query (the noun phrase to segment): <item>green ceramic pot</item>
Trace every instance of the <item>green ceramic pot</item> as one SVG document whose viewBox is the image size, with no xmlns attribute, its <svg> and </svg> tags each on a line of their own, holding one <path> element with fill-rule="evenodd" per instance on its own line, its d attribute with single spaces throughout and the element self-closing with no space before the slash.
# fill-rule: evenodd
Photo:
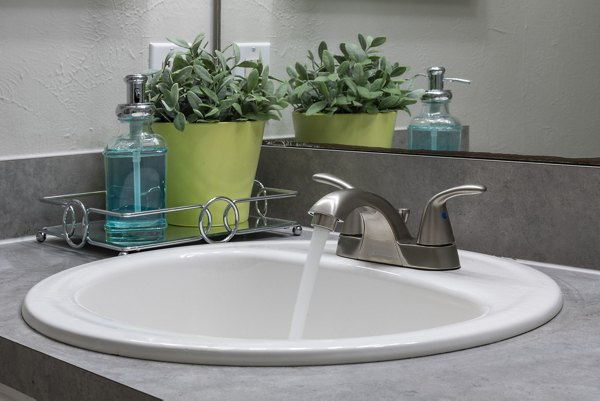
<svg viewBox="0 0 600 401">
<path fill-rule="evenodd" d="M 165 139 L 168 148 L 166 189 L 167 207 L 204 204 L 214 197 L 224 196 L 233 200 L 250 197 L 259 160 L 265 121 L 249 121 L 247 122 L 232 122 L 188 124 L 183 132 L 179 131 L 170 123 L 153 123 L 153 129 Z M 197 227 L 200 209 L 167 213 L 167 222 L 172 225 Z M 225 202 L 219 201 L 211 205 L 212 225 L 223 226 L 223 214 L 227 206 Z M 247 221 L 249 212 L 249 202 L 239 203 L 240 224 Z M 234 222 L 233 211 L 227 216 L 230 224 Z"/>
<path fill-rule="evenodd" d="M 321 114 L 307 116 L 303 113 L 294 112 L 292 116 L 296 140 L 300 142 L 374 147 L 391 148 L 397 112 L 391 112 L 371 114 L 364 113 L 350 114 L 335 114 L 331 115 Z"/>
</svg>

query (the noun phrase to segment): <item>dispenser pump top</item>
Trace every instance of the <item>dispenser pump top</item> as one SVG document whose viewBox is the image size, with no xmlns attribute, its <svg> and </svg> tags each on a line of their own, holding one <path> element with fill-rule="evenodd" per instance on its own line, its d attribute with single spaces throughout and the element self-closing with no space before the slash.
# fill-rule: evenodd
<svg viewBox="0 0 600 401">
<path fill-rule="evenodd" d="M 124 81 L 127 85 L 127 103 L 118 105 L 116 109 L 116 113 L 119 119 L 128 118 L 145 118 L 153 116 L 155 109 L 153 104 L 146 102 L 145 87 L 147 76 L 142 74 L 133 74 L 125 76 Z"/>
<path fill-rule="evenodd" d="M 422 99 L 426 101 L 428 100 L 433 101 L 446 101 L 452 99 L 452 93 L 448 90 L 444 90 L 444 82 L 457 82 L 470 84 L 470 80 L 459 78 L 448 78 L 444 77 L 446 70 L 444 67 L 439 67 L 435 66 L 427 69 L 427 75 L 423 74 L 416 74 L 419 76 L 427 77 L 429 81 L 429 89 L 425 91 Z"/>
</svg>

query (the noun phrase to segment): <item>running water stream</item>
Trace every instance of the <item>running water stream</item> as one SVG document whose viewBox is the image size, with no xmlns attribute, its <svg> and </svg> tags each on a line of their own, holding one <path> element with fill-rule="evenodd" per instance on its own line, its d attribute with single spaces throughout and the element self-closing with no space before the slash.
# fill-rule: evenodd
<svg viewBox="0 0 600 401">
<path fill-rule="evenodd" d="M 306 261 L 304 267 L 297 297 L 289 335 L 289 340 L 297 340 L 302 338 L 315 282 L 317 277 L 320 260 L 330 232 L 330 230 L 321 227 L 315 226 L 312 235 Z"/>
</svg>

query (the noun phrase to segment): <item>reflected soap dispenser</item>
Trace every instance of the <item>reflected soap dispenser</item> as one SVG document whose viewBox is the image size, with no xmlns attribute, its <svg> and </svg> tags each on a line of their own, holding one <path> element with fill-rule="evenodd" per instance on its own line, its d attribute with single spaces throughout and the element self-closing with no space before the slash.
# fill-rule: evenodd
<svg viewBox="0 0 600 401">
<path fill-rule="evenodd" d="M 427 71 L 427 75 L 421 74 L 417 75 L 427 77 L 429 81 L 429 89 L 424 92 L 422 99 L 423 107 L 422 111 L 419 115 L 412 119 L 408 127 L 408 145 L 409 149 L 453 151 L 461 150 L 461 136 L 462 126 L 458 119 L 449 114 L 449 104 L 452 94 L 449 90 L 444 90 L 444 81 L 466 83 L 470 83 L 469 80 L 457 78 L 444 78 L 445 67 L 430 67 Z"/>
<path fill-rule="evenodd" d="M 119 135 L 107 145 L 103 152 L 104 158 L 106 193 L 106 210 L 119 213 L 144 212 L 165 208 L 166 186 L 166 166 L 167 148 L 162 137 L 152 132 L 151 125 L 154 118 L 154 105 L 145 101 L 145 85 L 147 77 L 141 74 L 127 75 L 124 79 L 127 85 L 127 103 L 118 105 L 116 111 L 120 126 Z M 164 213 L 159 213 L 132 217 L 106 216 L 105 225 L 106 240 L 120 245 L 137 244 L 162 240 L 167 225 Z"/>
</svg>

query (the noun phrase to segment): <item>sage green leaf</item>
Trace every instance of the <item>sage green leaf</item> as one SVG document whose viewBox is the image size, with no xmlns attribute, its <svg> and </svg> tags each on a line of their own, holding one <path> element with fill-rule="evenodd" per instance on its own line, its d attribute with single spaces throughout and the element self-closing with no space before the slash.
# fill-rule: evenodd
<svg viewBox="0 0 600 401">
<path fill-rule="evenodd" d="M 201 53 L 202 49 L 200 49 L 202 42 L 198 42 L 194 41 L 190 46 L 190 53 L 195 57 L 196 57 Z M 198 119 L 196 115 L 196 120 Z"/>
<path fill-rule="evenodd" d="M 310 106 L 307 110 L 305 114 L 308 116 L 316 114 L 320 112 L 326 107 L 328 102 L 326 101 L 318 101 Z"/>
<path fill-rule="evenodd" d="M 190 48 L 190 44 L 186 41 L 180 38 L 176 37 L 172 38 L 167 38 L 168 41 L 176 45 L 185 49 L 189 49 Z"/>
<path fill-rule="evenodd" d="M 247 77 L 246 84 L 246 90 L 249 92 L 253 91 L 258 85 L 259 79 L 259 75 L 258 71 L 253 69 L 254 70 L 251 70 Z"/>
<path fill-rule="evenodd" d="M 367 113 L 371 114 L 375 114 L 379 113 L 379 109 L 375 106 L 370 104 L 371 105 L 367 105 L 366 110 Z"/>
<path fill-rule="evenodd" d="M 237 65 L 238 67 L 249 68 L 258 69 L 259 64 L 257 62 L 250 60 L 245 60 L 243 61 Z"/>
<path fill-rule="evenodd" d="M 348 57 L 352 60 L 358 62 L 363 61 L 368 58 L 368 57 L 365 51 L 363 50 L 358 46 L 354 44 L 348 44 L 344 47 L 348 53 Z"/>
<path fill-rule="evenodd" d="M 301 97 L 308 91 L 312 88 L 311 87 L 308 83 L 305 83 L 293 89 L 292 93 L 296 96 Z"/>
<path fill-rule="evenodd" d="M 376 47 L 380 46 L 386 42 L 386 38 L 384 37 L 377 37 L 373 39 L 371 44 L 370 47 Z"/>
<path fill-rule="evenodd" d="M 303 80 L 307 80 L 308 78 L 308 76 L 306 68 L 301 64 L 297 62 L 295 65 L 296 72 L 298 73 L 298 77 Z"/>
<path fill-rule="evenodd" d="M 199 96 L 193 92 L 189 91 L 191 92 L 187 92 L 186 97 L 192 109 L 199 109 L 201 106 L 202 102 Z"/>
<path fill-rule="evenodd" d="M 159 83 L 154 87 L 159 90 L 158 91 L 164 95 L 164 94 L 168 94 L 170 91 L 170 86 L 163 82 Z"/>
<path fill-rule="evenodd" d="M 174 122 L 175 127 L 180 131 L 184 131 L 186 123 L 186 119 L 184 114 L 180 112 L 178 112 L 173 122 Z"/>
<path fill-rule="evenodd" d="M 191 77 L 191 75 L 193 71 L 193 67 L 191 66 L 186 66 L 180 70 L 173 73 L 172 76 L 174 80 L 178 83 L 182 83 Z"/>
<path fill-rule="evenodd" d="M 219 114 L 219 109 L 215 107 L 214 107 L 207 113 L 205 113 L 205 118 L 213 117 Z"/>
<path fill-rule="evenodd" d="M 339 96 L 335 99 L 334 104 L 345 106 L 350 104 L 350 100 L 349 99 L 347 96 Z"/>
<path fill-rule="evenodd" d="M 407 94 L 407 97 L 413 99 L 421 99 L 424 94 L 425 94 L 425 90 L 423 89 L 419 89 L 412 91 Z"/>
<path fill-rule="evenodd" d="M 346 44 L 345 43 L 341 43 L 339 46 L 340 50 L 343 54 L 344 56 L 348 58 L 350 57 L 348 52 L 346 48 Z"/>
<path fill-rule="evenodd" d="M 203 33 L 199 33 L 195 38 L 191 46 L 198 45 L 198 47 L 203 43 L 205 36 L 205 34 Z"/>
<path fill-rule="evenodd" d="M 219 98 L 218 97 L 214 91 L 207 87 L 200 87 L 201 90 L 212 102 L 217 103 L 219 102 Z"/>
<path fill-rule="evenodd" d="M 168 100 L 168 101 L 170 105 L 174 105 L 178 103 L 179 95 L 179 87 L 178 83 L 174 83 L 169 93 Z"/>
<path fill-rule="evenodd" d="M 163 69 L 161 78 L 164 83 L 169 86 L 169 87 L 173 85 L 173 80 L 171 76 L 171 73 L 170 69 Z"/>
<path fill-rule="evenodd" d="M 381 96 L 384 93 L 381 91 L 375 91 L 371 92 L 370 90 L 365 87 L 361 86 L 360 85 L 357 89 L 359 95 L 363 98 L 369 100 L 375 99 Z"/>
<path fill-rule="evenodd" d="M 341 63 L 340 63 L 337 69 L 337 74 L 341 76 L 347 75 L 350 69 L 350 62 L 346 60 L 345 60 Z"/>
<path fill-rule="evenodd" d="M 358 37 L 360 45 L 363 50 L 367 50 L 368 46 L 367 42 L 363 35 L 360 33 L 359 32 Z"/>
<path fill-rule="evenodd" d="M 322 53 L 322 60 L 324 65 L 326 69 L 329 73 L 334 73 L 335 71 L 335 62 L 333 56 L 330 51 L 325 49 Z"/>
<path fill-rule="evenodd" d="M 391 77 L 396 77 L 401 75 L 405 73 L 408 69 L 407 67 L 402 66 L 398 66 L 393 69 L 391 73 L 390 72 Z"/>
<path fill-rule="evenodd" d="M 352 94 L 357 95 L 358 93 L 357 86 L 355 82 L 351 79 L 347 77 L 343 79 L 344 84 L 345 83 Z"/>
<path fill-rule="evenodd" d="M 365 71 L 363 66 L 357 65 L 356 64 L 353 70 L 352 77 L 352 78 L 354 82 L 358 85 L 366 85 L 367 83 L 367 75 Z"/>
<path fill-rule="evenodd" d="M 238 45 L 234 43 L 232 47 L 233 48 L 234 58 L 234 64 L 237 65 L 238 65 L 241 59 L 241 55 L 239 46 Z"/>
<path fill-rule="evenodd" d="M 291 89 L 290 85 L 286 83 L 279 85 L 274 94 L 276 98 L 281 99 L 285 98 L 285 97 L 289 92 Z"/>
<path fill-rule="evenodd" d="M 161 104 L 167 112 L 171 112 L 175 110 L 175 107 L 168 104 L 165 100 L 166 99 L 161 99 Z"/>
<path fill-rule="evenodd" d="M 344 63 L 342 62 L 347 61 L 345 57 L 341 55 L 334 55 L 334 58 L 337 62 L 339 64 Z"/>
<path fill-rule="evenodd" d="M 228 67 L 227 62 L 224 55 L 221 51 L 217 50 L 215 50 L 215 54 L 222 68 L 227 69 Z"/>
<path fill-rule="evenodd" d="M 323 41 L 319 43 L 318 50 L 318 55 L 321 61 L 323 61 L 323 52 L 328 49 L 327 43 Z"/>
<path fill-rule="evenodd" d="M 268 80 L 265 81 L 263 78 L 263 82 L 262 89 L 265 93 L 272 94 L 273 94 L 275 90 L 275 86 L 273 82 L 274 81 Z"/>
<path fill-rule="evenodd" d="M 291 67 L 289 65 L 286 69 L 286 71 L 289 77 L 293 79 L 297 78 L 298 76 L 297 72 Z"/>
<path fill-rule="evenodd" d="M 379 104 L 379 109 L 383 110 L 390 109 L 394 108 L 398 103 L 400 101 L 400 97 L 396 96 L 389 96 L 384 98 L 383 98 Z"/>
<path fill-rule="evenodd" d="M 244 114 L 240 105 L 236 103 L 235 102 L 232 106 L 237 113 L 241 116 L 245 115 Z"/>
<path fill-rule="evenodd" d="M 400 90 L 396 88 L 393 87 L 383 88 L 382 90 L 384 93 L 392 95 L 401 96 L 403 95 L 403 92 Z"/>
<path fill-rule="evenodd" d="M 180 70 L 188 66 L 189 65 L 186 59 L 183 55 L 179 54 L 176 54 L 172 61 L 172 66 L 171 70 L 173 74 Z"/>
<path fill-rule="evenodd" d="M 262 76 L 261 85 L 264 87 L 266 87 L 270 81 L 269 76 L 269 66 L 267 65 L 265 65 L 261 74 Z"/>
<path fill-rule="evenodd" d="M 383 88 L 384 82 L 385 81 L 381 78 L 379 78 L 372 82 L 372 83 L 369 89 L 372 91 L 379 91 Z"/>
<path fill-rule="evenodd" d="M 317 82 L 317 87 L 320 93 L 327 98 L 331 97 L 330 96 L 330 93 L 328 88 L 326 84 L 323 82 Z"/>
<path fill-rule="evenodd" d="M 231 85 L 235 84 L 235 80 L 233 76 L 227 76 L 220 82 L 216 91 L 229 90 L 233 93 L 237 87 Z"/>
</svg>

